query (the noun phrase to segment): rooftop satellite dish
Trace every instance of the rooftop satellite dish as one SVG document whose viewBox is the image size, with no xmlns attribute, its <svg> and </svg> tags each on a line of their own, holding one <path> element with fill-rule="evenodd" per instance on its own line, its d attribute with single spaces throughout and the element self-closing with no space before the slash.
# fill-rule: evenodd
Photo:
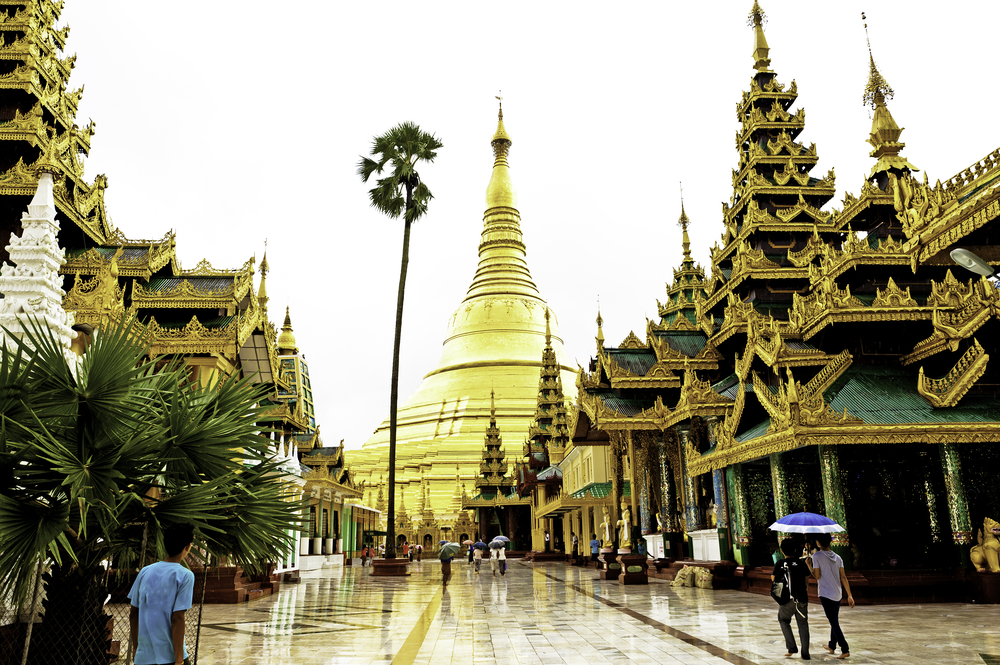
<svg viewBox="0 0 1000 665">
<path fill-rule="evenodd" d="M 971 251 L 964 249 L 955 249 L 950 252 L 951 259 L 960 266 L 974 273 L 985 276 L 989 276 L 993 275 L 995 271 L 991 265 Z"/>
</svg>

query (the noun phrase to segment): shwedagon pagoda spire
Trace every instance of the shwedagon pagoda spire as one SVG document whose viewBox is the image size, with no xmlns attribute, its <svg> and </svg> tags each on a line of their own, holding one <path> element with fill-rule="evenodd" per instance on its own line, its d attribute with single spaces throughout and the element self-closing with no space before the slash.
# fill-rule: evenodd
<svg viewBox="0 0 1000 665">
<path fill-rule="evenodd" d="M 517 458 L 536 411 L 539 375 L 546 341 L 546 304 L 530 274 L 509 161 L 512 140 L 505 127 L 501 108 L 491 144 L 494 160 L 487 191 L 478 267 L 466 296 L 449 321 L 440 359 L 414 393 L 400 406 L 397 439 L 397 483 L 418 505 L 422 497 L 421 478 L 426 479 L 427 506 L 441 526 L 459 518 L 453 507 L 456 482 L 472 484 L 481 476 L 483 433 L 491 423 L 491 390 L 495 391 L 495 425 L 509 436 L 502 446 L 508 458 Z M 373 481 L 388 468 L 388 423 L 386 419 L 359 451 L 350 452 L 350 461 L 357 478 Z M 556 315 L 550 312 L 550 338 L 564 385 L 575 385 L 576 372 L 565 360 Z M 413 540 L 416 532 L 399 532 Z"/>
</svg>

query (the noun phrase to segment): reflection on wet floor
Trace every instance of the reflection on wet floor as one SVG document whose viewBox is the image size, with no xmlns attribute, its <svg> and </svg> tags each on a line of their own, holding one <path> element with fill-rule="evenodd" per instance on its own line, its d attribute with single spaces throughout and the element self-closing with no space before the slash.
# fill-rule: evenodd
<svg viewBox="0 0 1000 665">
<path fill-rule="evenodd" d="M 451 584 L 442 590 L 439 564 L 433 560 L 412 564 L 409 578 L 370 578 L 369 569 L 333 567 L 296 585 L 282 585 L 280 593 L 243 605 L 205 606 L 198 665 L 261 664 L 329 665 L 463 663 L 474 665 L 649 663 L 665 664 L 786 663 L 785 646 L 776 618 L 777 605 L 768 597 L 736 592 L 671 587 L 654 579 L 649 586 L 621 586 L 616 582 L 598 581 L 596 571 L 557 564 L 530 564 L 511 561 L 507 575 L 494 577 L 486 568 L 477 576 L 470 566 L 456 562 Z M 852 648 L 850 663 L 963 665 L 992 663 L 991 654 L 1000 658 L 1000 607 L 952 604 L 843 608 L 841 622 Z M 811 649 L 813 661 L 832 661 L 822 648 L 829 631 L 820 606 L 810 605 Z"/>
</svg>

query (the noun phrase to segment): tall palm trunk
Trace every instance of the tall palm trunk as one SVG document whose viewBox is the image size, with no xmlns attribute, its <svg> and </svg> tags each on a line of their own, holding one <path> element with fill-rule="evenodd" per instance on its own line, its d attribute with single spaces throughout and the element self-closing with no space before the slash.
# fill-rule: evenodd
<svg viewBox="0 0 1000 665">
<path fill-rule="evenodd" d="M 401 264 L 397 301 L 390 397 L 389 467 L 388 474 L 388 499 L 387 532 L 384 558 L 389 559 L 396 559 L 395 524 L 395 481 L 398 391 L 399 363 L 405 286 L 408 264 L 408 250 L 411 226 L 408 214 L 404 214 L 404 231 Z M 409 211 L 413 204 L 412 197 L 412 185 L 407 182 L 407 195 L 406 210 Z"/>
</svg>

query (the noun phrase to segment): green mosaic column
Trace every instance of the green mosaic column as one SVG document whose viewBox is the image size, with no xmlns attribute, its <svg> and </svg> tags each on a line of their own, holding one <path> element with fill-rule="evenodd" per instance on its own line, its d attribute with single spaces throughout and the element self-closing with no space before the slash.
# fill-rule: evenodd
<svg viewBox="0 0 1000 665">
<path fill-rule="evenodd" d="M 732 526 L 734 539 L 733 553 L 737 564 L 746 566 L 750 564 L 750 553 L 749 549 L 751 532 L 749 504 L 742 466 L 737 464 L 729 467 L 725 470 L 730 508 L 730 518 Z"/>
<path fill-rule="evenodd" d="M 680 544 L 683 538 L 677 517 L 677 496 L 674 471 L 670 464 L 667 449 L 668 445 L 677 445 L 676 434 L 671 431 L 660 437 L 658 444 L 658 454 L 661 498 L 660 503 L 660 515 L 663 526 L 663 534 L 665 549 L 669 557 L 677 558 L 680 551 Z"/>
<path fill-rule="evenodd" d="M 787 480 L 786 469 L 782 455 L 779 453 L 773 453 L 769 456 L 772 484 L 773 499 L 776 519 L 779 519 L 791 513 Z M 779 543 L 790 534 L 779 532 L 778 537 Z"/>
<path fill-rule="evenodd" d="M 834 520 L 841 526 L 847 529 L 846 511 L 839 467 L 839 456 L 836 446 L 822 445 L 819 448 L 819 458 L 827 517 Z M 850 570 L 853 564 L 853 558 L 849 546 L 849 536 L 847 530 L 843 532 L 833 534 L 832 550 L 841 556 L 844 562 L 845 569 Z"/>
<path fill-rule="evenodd" d="M 960 452 L 956 444 L 950 443 L 940 444 L 940 453 L 947 495 L 953 548 L 958 559 L 955 563 L 964 567 L 970 567 L 968 555 L 971 548 L 973 536 L 965 488 L 962 478 Z"/>
<path fill-rule="evenodd" d="M 938 510 L 938 503 L 936 494 L 934 488 L 932 463 L 930 459 L 930 454 L 926 451 L 921 451 L 920 456 L 922 464 L 923 474 L 923 486 L 925 498 L 928 510 L 929 524 L 931 532 L 931 538 L 936 547 L 942 541 L 942 530 Z"/>
</svg>

